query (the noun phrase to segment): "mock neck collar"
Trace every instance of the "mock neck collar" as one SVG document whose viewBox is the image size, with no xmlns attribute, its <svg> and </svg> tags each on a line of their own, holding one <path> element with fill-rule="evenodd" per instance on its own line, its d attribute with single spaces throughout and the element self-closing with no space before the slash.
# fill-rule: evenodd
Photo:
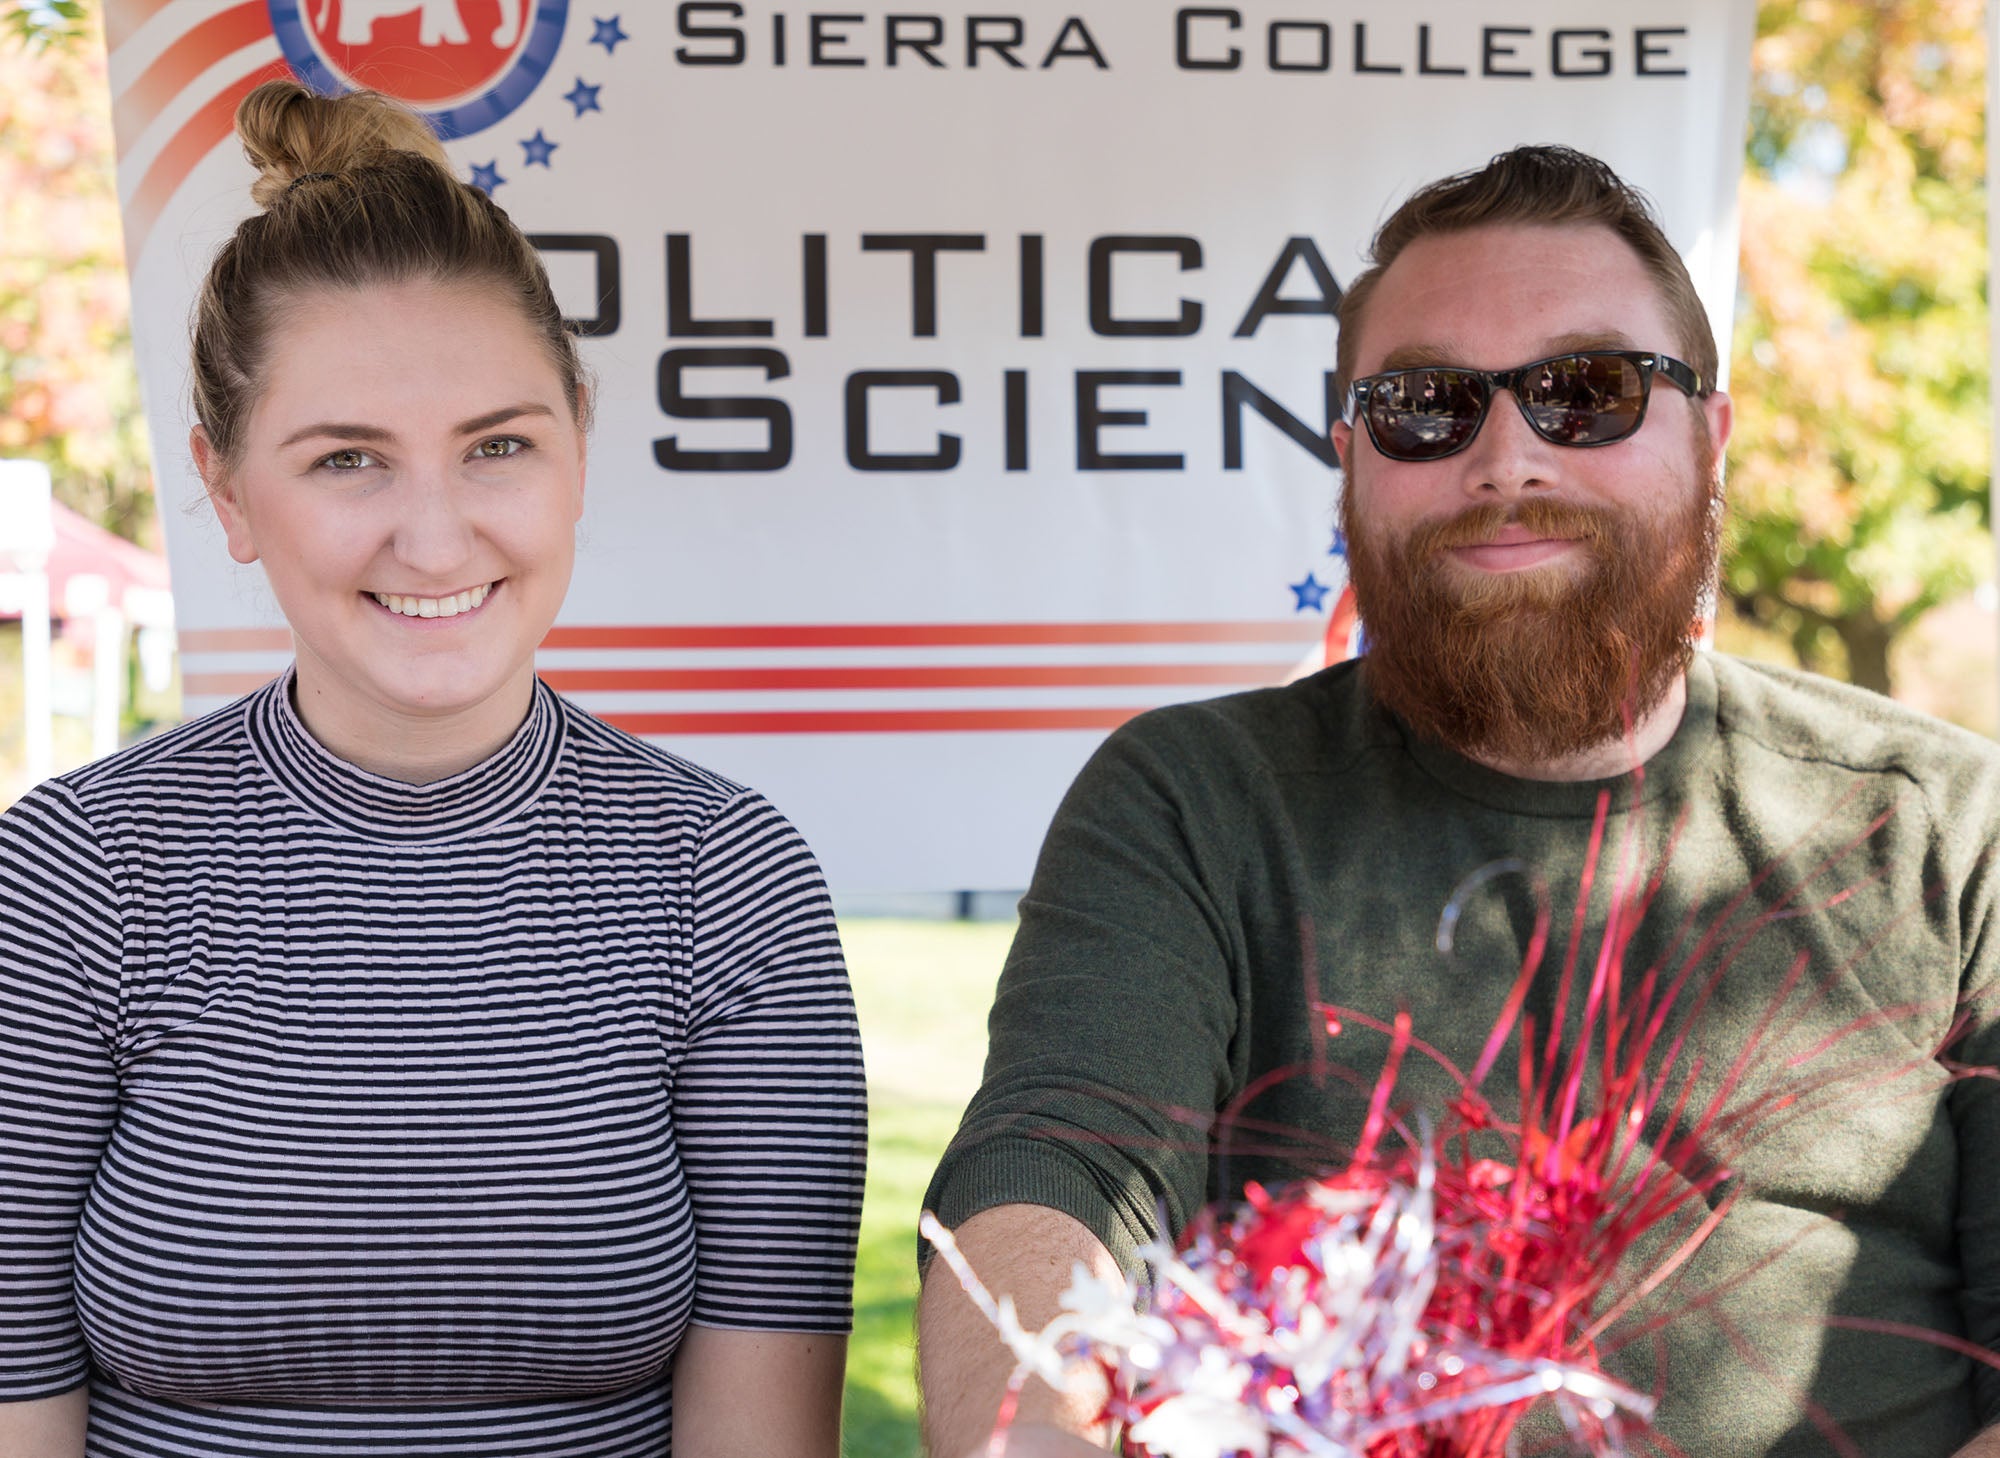
<svg viewBox="0 0 2000 1458">
<path fill-rule="evenodd" d="M 251 741 L 265 768 L 286 792 L 314 815 L 365 840 L 418 843 L 454 840 L 481 833 L 518 817 L 539 797 L 555 771 L 564 740 L 562 711 L 554 692 L 536 678 L 529 711 L 512 737 L 489 758 L 463 771 L 426 784 L 410 784 L 364 770 L 334 755 L 314 738 L 299 717 L 291 697 L 295 670 L 290 670 L 246 700 L 246 721 Z"/>
</svg>

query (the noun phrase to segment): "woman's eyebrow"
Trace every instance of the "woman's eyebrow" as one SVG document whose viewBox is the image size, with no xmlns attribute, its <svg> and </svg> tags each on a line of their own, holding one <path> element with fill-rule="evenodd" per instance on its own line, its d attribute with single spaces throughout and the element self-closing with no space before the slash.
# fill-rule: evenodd
<svg viewBox="0 0 2000 1458">
<path fill-rule="evenodd" d="M 282 440 L 278 448 L 283 449 L 307 440 L 320 437 L 336 437 L 372 443 L 386 442 L 393 439 L 393 433 L 383 428 L 357 423 L 335 422 L 319 422 L 301 428 Z"/>
<path fill-rule="evenodd" d="M 280 450 L 307 440 L 324 437 L 340 438 L 367 443 L 386 443 L 395 440 L 395 433 L 382 427 L 352 422 L 315 422 L 293 432 L 279 443 Z M 545 404 L 526 402 L 502 407 L 458 423 L 454 432 L 463 435 L 479 433 L 511 420 L 525 416 L 553 417 L 555 412 Z"/>
<path fill-rule="evenodd" d="M 549 406 L 539 403 L 530 402 L 507 406 L 461 422 L 456 428 L 456 432 L 462 435 L 479 433 L 521 416 L 553 417 L 555 412 Z"/>
</svg>

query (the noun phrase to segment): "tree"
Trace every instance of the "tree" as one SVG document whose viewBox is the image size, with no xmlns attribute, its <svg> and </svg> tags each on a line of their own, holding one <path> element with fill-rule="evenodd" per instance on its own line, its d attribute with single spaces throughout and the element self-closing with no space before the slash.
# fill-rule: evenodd
<svg viewBox="0 0 2000 1458">
<path fill-rule="evenodd" d="M 49 463 L 62 501 L 134 541 L 146 536 L 154 519 L 151 474 L 129 330 L 129 300 L 115 179 L 104 48 L 95 31 L 99 9 L 36 4 L 0 12 L 0 456 L 37 458 Z M 86 32 L 65 40 L 75 26 Z"/>
<path fill-rule="evenodd" d="M 82 0 L 6 0 L 0 6 L 0 29 L 11 32 L 22 41 L 38 47 L 53 42 L 78 40 L 88 34 L 90 28 Z"/>
<path fill-rule="evenodd" d="M 1920 617 L 1985 576 L 1992 551 L 1987 529 L 1990 464 L 1983 127 L 1985 74 L 1983 8 L 1979 0 L 1766 0 L 1753 56 L 1752 120 L 1742 200 L 1742 273 L 1732 370 L 1738 422 L 1729 475 L 1733 522 L 1722 571 L 1722 597 L 1738 613 L 1787 637 L 1800 662 L 1886 693 L 1891 687 L 1890 648 Z"/>
</svg>

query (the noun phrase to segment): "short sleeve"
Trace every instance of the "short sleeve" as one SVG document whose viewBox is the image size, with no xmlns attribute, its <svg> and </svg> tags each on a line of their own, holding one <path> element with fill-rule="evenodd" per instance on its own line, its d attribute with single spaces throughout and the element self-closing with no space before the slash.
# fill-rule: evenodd
<svg viewBox="0 0 2000 1458">
<path fill-rule="evenodd" d="M 1065 796 L 1045 841 L 991 1012 L 985 1077 L 933 1180 L 925 1202 L 949 1228 L 992 1206 L 1021 1202 L 1060 1210 L 1087 1226 L 1128 1270 L 1164 1216 L 1177 1232 L 1206 1200 L 1210 1126 L 1233 1089 L 1238 998 L 1232 981 L 1244 964 L 1241 923 L 1232 911 L 1237 838 L 1229 821 L 1242 812 L 1184 771 L 1191 755 L 1153 716 L 1126 727 L 1102 746 Z"/>
<path fill-rule="evenodd" d="M 698 1264 L 693 1320 L 703 1325 L 751 1330 L 846 1332 L 851 1325 L 853 1271 L 866 1162 L 866 1090 L 858 1026 L 828 894 L 813 856 L 794 828 L 767 802 L 748 792 L 729 803 L 705 832 L 698 852 L 693 903 L 693 985 L 684 1051 L 677 1072 L 673 1103 L 676 1137 L 697 1224 Z"/>
<path fill-rule="evenodd" d="M 77 1386 L 87 1376 L 87 1353 L 77 1320 L 72 1282 L 73 1250 L 80 1214 L 116 1116 L 118 1092 L 107 1013 L 120 956 L 114 882 L 97 840 L 60 786 L 38 788 L 0 818 L 0 1075 L 0 1402 L 52 1396 Z"/>
</svg>

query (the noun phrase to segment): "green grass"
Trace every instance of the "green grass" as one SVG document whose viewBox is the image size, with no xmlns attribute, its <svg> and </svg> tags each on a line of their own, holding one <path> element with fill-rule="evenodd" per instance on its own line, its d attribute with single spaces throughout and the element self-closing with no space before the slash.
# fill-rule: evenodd
<svg viewBox="0 0 2000 1458">
<path fill-rule="evenodd" d="M 913 1343 L 916 1222 L 934 1166 L 978 1080 L 985 1049 L 985 1018 L 1013 925 L 994 923 L 852 920 L 840 926 L 859 1011 L 869 1078 L 871 1132 L 866 1194 L 856 1273 L 856 1315 L 847 1368 L 844 1447 L 850 1458 L 919 1458 Z"/>
</svg>

